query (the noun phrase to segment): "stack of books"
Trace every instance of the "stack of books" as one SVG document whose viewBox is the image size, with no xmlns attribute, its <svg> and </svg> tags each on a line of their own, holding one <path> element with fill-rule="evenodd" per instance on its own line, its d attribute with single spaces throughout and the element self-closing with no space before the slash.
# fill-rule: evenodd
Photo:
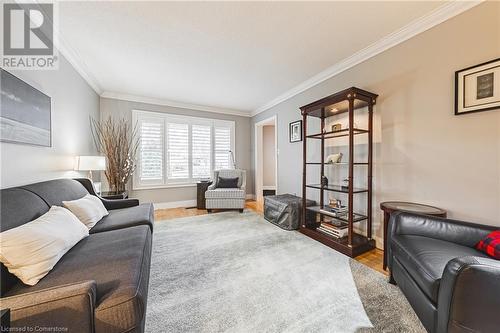
<svg viewBox="0 0 500 333">
<path fill-rule="evenodd" d="M 338 221 L 331 221 L 329 222 L 324 222 L 319 226 L 317 230 L 330 236 L 332 236 L 336 238 L 342 238 L 347 236 L 348 234 L 348 227 L 347 223 Z"/>
<path fill-rule="evenodd" d="M 336 207 L 326 205 L 319 211 L 327 215 L 334 217 L 343 217 L 347 216 L 348 210 L 348 209 L 346 206 Z"/>
</svg>

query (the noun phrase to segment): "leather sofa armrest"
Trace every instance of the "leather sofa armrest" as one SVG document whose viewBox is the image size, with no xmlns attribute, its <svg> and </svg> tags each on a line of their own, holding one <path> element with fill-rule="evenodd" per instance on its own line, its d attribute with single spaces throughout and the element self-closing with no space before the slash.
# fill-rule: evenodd
<svg viewBox="0 0 500 333">
<path fill-rule="evenodd" d="M 490 232 L 497 229 L 497 227 L 472 223 L 449 219 L 430 216 L 421 215 L 402 212 L 396 212 L 391 215 L 388 231 L 393 235 L 414 235 L 443 240 L 469 247 L 473 247 Z"/>
<path fill-rule="evenodd" d="M 0 298 L 1 309 L 10 308 L 11 318 L 11 328 L 28 329 L 37 327 L 70 332 L 94 332 L 94 314 L 96 298 L 96 285 L 95 281 L 86 281 L 73 284 L 69 284 L 13 296 Z"/>
<path fill-rule="evenodd" d="M 444 270 L 439 290 L 438 301 L 438 315 L 437 332 L 496 332 L 500 326 L 500 316 L 499 312 L 500 304 L 500 261 L 488 258 L 468 256 L 456 258 L 448 262 Z"/>
</svg>

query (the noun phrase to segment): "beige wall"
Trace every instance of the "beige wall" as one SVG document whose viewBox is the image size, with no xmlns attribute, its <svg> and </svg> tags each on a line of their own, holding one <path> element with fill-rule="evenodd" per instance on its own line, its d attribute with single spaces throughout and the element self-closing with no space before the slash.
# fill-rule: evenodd
<svg viewBox="0 0 500 333">
<path fill-rule="evenodd" d="M 500 2 L 489 2 L 480 5 L 360 64 L 254 117 L 252 124 L 276 114 L 280 131 L 278 142 L 279 153 L 278 164 L 287 167 L 279 168 L 278 188 L 281 193 L 301 193 L 301 145 L 288 143 L 286 128 L 289 122 L 300 119 L 299 107 L 350 86 L 355 86 L 380 94 L 375 111 L 381 118 L 381 142 L 374 145 L 375 153 L 374 183 L 375 191 L 373 206 L 376 234 L 380 237 L 382 233 L 380 222 L 382 218 L 379 207 L 380 202 L 388 200 L 405 200 L 431 204 L 447 209 L 450 217 L 500 226 L 500 110 L 458 116 L 454 116 L 454 71 L 500 57 Z"/>
<path fill-rule="evenodd" d="M 132 121 L 132 110 L 139 110 L 170 113 L 182 115 L 235 121 L 235 157 L 238 168 L 250 170 L 250 117 L 237 116 L 179 108 L 114 99 L 106 98 L 101 98 L 100 102 L 101 118 L 104 119 L 110 116 L 115 117 L 121 117 Z M 155 189 L 139 190 L 130 190 L 130 196 L 145 202 L 164 203 L 196 200 L 196 186 L 190 186 L 186 187 L 182 187 Z M 253 178 L 251 173 L 247 171 L 247 194 L 253 194 Z M 106 178 L 103 176 L 103 183 Z"/>
<path fill-rule="evenodd" d="M 275 152 L 275 126 L 267 125 L 263 127 L 263 184 L 264 188 L 268 187 L 270 189 L 276 185 L 276 181 Z"/>
<path fill-rule="evenodd" d="M 99 97 L 85 81 L 60 54 L 59 70 L 37 70 L 9 71 L 13 74 L 51 97 L 52 108 L 51 113 L 52 139 L 52 147 L 38 147 L 24 144 L 0 143 L 1 163 L 1 171 L 0 186 L 4 188 L 57 178 L 74 177 L 87 174 L 73 171 L 75 155 L 93 155 L 96 151 L 91 137 L 89 116 L 99 118 Z"/>
</svg>

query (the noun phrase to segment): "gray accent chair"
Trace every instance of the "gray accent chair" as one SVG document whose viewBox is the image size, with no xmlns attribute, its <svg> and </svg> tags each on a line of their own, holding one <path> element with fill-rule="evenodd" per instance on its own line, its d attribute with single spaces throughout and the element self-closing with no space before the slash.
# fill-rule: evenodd
<svg viewBox="0 0 500 333">
<path fill-rule="evenodd" d="M 63 256 L 50 272 L 34 286 L 25 285 L 7 270 L 5 266 L 1 265 L 1 290 L 0 307 L 11 309 L 11 328 L 34 327 L 58 327 L 70 332 L 95 332 L 99 333 L 140 332 L 144 330 L 150 268 L 153 222 L 153 204 L 140 204 L 136 199 L 114 200 L 107 200 L 100 198 L 109 212 L 90 232 L 90 236 L 82 240 Z M 0 232 L 16 227 L 33 220 L 47 212 L 52 205 L 62 205 L 62 201 L 78 199 L 89 193 L 96 196 L 92 183 L 87 179 L 59 179 L 39 183 L 1 190 L 1 219 Z"/>
<path fill-rule="evenodd" d="M 210 185 L 205 193 L 207 211 L 210 213 L 214 209 L 237 209 L 242 213 L 245 206 L 246 192 L 246 171 L 239 169 L 225 169 L 221 170 L 214 170 L 213 183 Z M 219 177 L 228 178 L 238 178 L 237 188 L 218 188 L 218 181 Z"/>
<path fill-rule="evenodd" d="M 500 327 L 500 262 L 475 249 L 474 245 L 497 227 L 470 223 L 435 217 L 396 212 L 391 215 L 389 225 L 387 257 L 391 275 L 390 282 L 397 284 L 410 303 L 426 330 L 431 333 L 462 332 L 498 332 Z"/>
</svg>

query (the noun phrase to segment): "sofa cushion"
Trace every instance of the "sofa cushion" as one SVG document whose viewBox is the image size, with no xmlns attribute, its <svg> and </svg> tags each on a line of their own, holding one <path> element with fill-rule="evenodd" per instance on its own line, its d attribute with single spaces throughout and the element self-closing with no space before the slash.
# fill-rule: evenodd
<svg viewBox="0 0 500 333">
<path fill-rule="evenodd" d="M 64 207 L 68 209 L 89 229 L 90 229 L 105 216 L 110 214 L 104 206 L 102 202 L 98 197 L 93 195 L 87 194 L 83 198 L 75 200 L 67 201 L 62 201 Z"/>
<path fill-rule="evenodd" d="M 2 189 L 0 193 L 0 232 L 17 227 L 28 222 L 32 221 L 46 213 L 49 210 L 50 206 L 45 203 L 39 196 L 27 190 L 19 188 L 11 188 L 7 189 Z"/>
<path fill-rule="evenodd" d="M 104 217 L 93 227 L 88 231 L 92 234 L 107 231 L 131 227 L 131 226 L 146 225 L 150 227 L 151 231 L 153 230 L 154 210 L 152 203 L 146 203 L 137 206 L 120 209 L 109 210 L 109 215 Z"/>
<path fill-rule="evenodd" d="M 410 235 L 396 235 L 392 238 L 391 247 L 393 254 L 409 273 L 425 294 L 435 303 L 437 303 L 439 288 L 442 275 L 446 264 L 451 260 L 458 257 L 467 256 L 475 256 L 486 257 L 482 253 L 473 248 L 466 247 L 458 244 L 436 239 L 426 237 Z"/>
<path fill-rule="evenodd" d="M 215 188 L 217 189 L 206 191 L 205 194 L 205 198 L 208 199 L 245 199 L 245 191 L 237 188 Z"/>
<path fill-rule="evenodd" d="M 88 228 L 81 223 L 75 215 L 65 208 L 57 206 L 52 206 L 48 212 L 36 219 L 20 226 L 0 233 L 0 260 L 9 270 L 9 272 L 15 275 L 27 285 L 34 285 L 42 278 L 47 275 L 65 253 L 68 251 L 82 239 L 89 236 Z"/>
<path fill-rule="evenodd" d="M 496 230 L 487 235 L 484 239 L 480 240 L 476 246 L 476 249 L 487 254 L 493 258 L 500 260 L 500 230 Z"/>
<path fill-rule="evenodd" d="M 63 206 L 62 201 L 67 200 L 65 201 L 80 199 L 89 193 L 82 184 L 75 180 L 71 179 L 55 179 L 49 181 L 41 182 L 19 187 L 34 193 L 40 197 L 50 206 L 56 205 L 59 206 Z"/>
<path fill-rule="evenodd" d="M 238 183 L 239 179 L 238 177 L 232 178 L 230 178 L 218 177 L 217 184 L 217 188 L 238 188 Z"/>
<path fill-rule="evenodd" d="M 95 281 L 97 288 L 95 318 L 96 332 L 122 332 L 130 330 L 143 324 L 146 307 L 148 285 L 149 281 L 149 268 L 151 253 L 151 232 L 149 226 L 137 226 L 129 228 L 94 234 L 82 240 L 63 256 L 50 273 L 42 279 L 33 287 L 26 286 L 20 282 L 7 292 L 7 296 L 20 294 L 81 281 Z"/>
</svg>

